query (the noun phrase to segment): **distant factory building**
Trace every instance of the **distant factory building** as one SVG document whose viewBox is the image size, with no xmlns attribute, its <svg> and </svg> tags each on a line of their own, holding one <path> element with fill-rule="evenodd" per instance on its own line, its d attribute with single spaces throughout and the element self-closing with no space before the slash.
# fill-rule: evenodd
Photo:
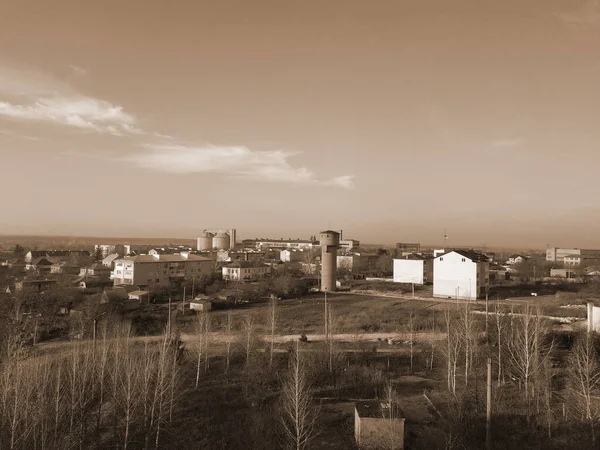
<svg viewBox="0 0 600 450">
<path fill-rule="evenodd" d="M 433 256 L 426 255 L 411 254 L 401 258 L 394 259 L 393 264 L 393 281 L 400 283 L 412 283 L 420 285 L 433 281 L 433 265 L 434 267 Z"/>
<path fill-rule="evenodd" d="M 340 233 L 332 230 L 321 231 L 319 236 L 322 253 L 321 254 L 321 291 L 326 291 L 328 292 L 335 291 L 337 286 L 336 282 L 337 272 L 337 252 L 339 248 L 340 237 Z"/>
<path fill-rule="evenodd" d="M 489 260 L 483 254 L 472 251 L 458 250 L 454 250 L 434 258 L 433 283 L 433 296 L 440 298 L 464 299 L 473 300 L 484 296 L 489 286 Z"/>
<path fill-rule="evenodd" d="M 307 240 L 298 238 L 294 239 L 289 238 L 287 239 L 273 239 L 267 238 L 247 239 L 242 241 L 243 246 L 246 248 L 256 248 L 262 250 L 270 248 L 275 249 L 311 249 L 320 245 L 314 236 Z"/>
<path fill-rule="evenodd" d="M 564 248 L 548 247 L 546 250 L 546 261 L 561 262 L 569 266 L 579 265 L 582 263 L 596 260 L 600 260 L 600 250 L 592 249 Z"/>
</svg>

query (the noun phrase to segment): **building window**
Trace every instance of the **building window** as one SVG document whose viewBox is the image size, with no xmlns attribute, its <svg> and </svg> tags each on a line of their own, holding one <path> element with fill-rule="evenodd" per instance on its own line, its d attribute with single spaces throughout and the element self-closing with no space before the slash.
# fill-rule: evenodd
<svg viewBox="0 0 600 450">
<path fill-rule="evenodd" d="M 466 259 L 464 258 L 462 258 L 462 262 L 466 262 Z"/>
<path fill-rule="evenodd" d="M 159 279 L 155 279 L 155 282 L 158 283 L 159 283 Z"/>
<path fill-rule="evenodd" d="M 440 261 L 443 261 L 443 257 L 440 257 Z"/>
</svg>

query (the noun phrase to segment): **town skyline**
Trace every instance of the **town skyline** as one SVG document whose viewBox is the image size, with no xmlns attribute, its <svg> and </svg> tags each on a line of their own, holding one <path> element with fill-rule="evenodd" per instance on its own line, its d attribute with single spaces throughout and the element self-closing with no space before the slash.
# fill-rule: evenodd
<svg viewBox="0 0 600 450">
<path fill-rule="evenodd" d="M 54 4 L 14 3 L 4 6 L 0 24 L 0 161 L 6 194 L 1 197 L 0 234 L 16 234 L 190 237 L 214 223 L 237 227 L 244 238 L 259 235 L 306 236 L 327 228 L 347 230 L 347 235 L 376 245 L 404 241 L 442 242 L 443 229 L 447 227 L 451 242 L 495 246 L 545 248 L 545 244 L 600 247 L 591 230 L 600 217 L 596 197 L 595 167 L 600 161 L 598 147 L 600 10 L 597 1 L 512 1 L 492 4 L 461 0 L 450 5 L 440 0 L 416 4 L 383 1 L 374 6 L 362 1 L 285 3 L 263 1 L 250 5 L 228 2 L 181 1 L 176 9 L 158 1 L 84 3 L 66 0 Z"/>
</svg>

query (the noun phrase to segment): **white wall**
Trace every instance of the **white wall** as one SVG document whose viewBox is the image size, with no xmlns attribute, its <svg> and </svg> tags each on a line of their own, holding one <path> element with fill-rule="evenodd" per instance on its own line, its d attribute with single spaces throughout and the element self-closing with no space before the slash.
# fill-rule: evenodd
<svg viewBox="0 0 600 450">
<path fill-rule="evenodd" d="M 424 260 L 394 259 L 393 264 L 393 281 L 400 283 L 407 283 L 424 284 Z"/>
<path fill-rule="evenodd" d="M 433 296 L 446 298 L 477 299 L 477 263 L 473 262 L 456 252 L 451 252 L 438 257 L 434 260 L 433 289 Z"/>
</svg>

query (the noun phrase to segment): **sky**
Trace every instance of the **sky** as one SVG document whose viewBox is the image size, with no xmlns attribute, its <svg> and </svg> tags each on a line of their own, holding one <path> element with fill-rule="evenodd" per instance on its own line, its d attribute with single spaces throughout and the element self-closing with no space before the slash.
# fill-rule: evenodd
<svg viewBox="0 0 600 450">
<path fill-rule="evenodd" d="M 307 237 L 327 228 L 344 229 L 344 235 L 369 243 L 417 242 L 442 245 L 445 228 L 451 244 L 472 245 L 600 247 L 595 225 L 600 219 L 600 185 L 597 174 L 600 157 L 600 2 L 573 0 L 373 0 L 301 0 L 211 1 L 197 0 L 57 1 L 0 0 L 0 234 L 40 234 L 192 238 L 206 228 L 237 228 L 239 237 Z"/>
</svg>

